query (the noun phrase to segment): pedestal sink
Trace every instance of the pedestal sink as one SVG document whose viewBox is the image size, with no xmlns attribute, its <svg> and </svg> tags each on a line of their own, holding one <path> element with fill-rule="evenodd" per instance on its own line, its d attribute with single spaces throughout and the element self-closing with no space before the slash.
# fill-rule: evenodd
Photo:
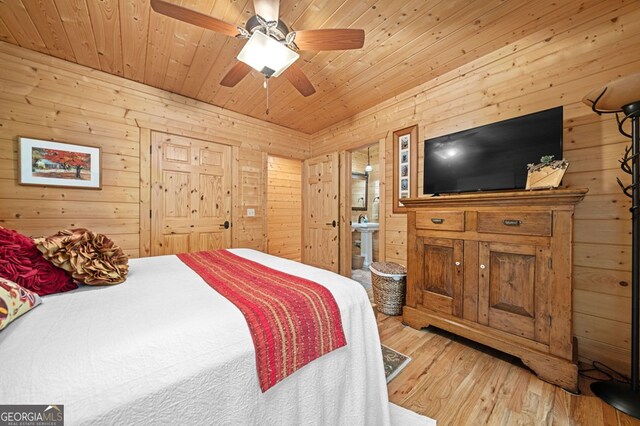
<svg viewBox="0 0 640 426">
<path fill-rule="evenodd" d="M 357 223 L 352 223 L 352 231 L 359 231 L 361 234 L 361 254 L 364 258 L 364 267 L 368 268 L 371 263 L 372 259 L 372 245 L 373 241 L 372 237 L 372 233 L 379 230 L 379 223 L 374 223 L 370 222 L 366 223 L 359 223 L 355 222 Z"/>
</svg>

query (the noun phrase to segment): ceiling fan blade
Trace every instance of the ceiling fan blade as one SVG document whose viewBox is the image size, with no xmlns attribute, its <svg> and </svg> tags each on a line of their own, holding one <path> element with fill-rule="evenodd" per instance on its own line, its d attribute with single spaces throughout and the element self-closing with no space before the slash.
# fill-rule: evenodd
<svg viewBox="0 0 640 426">
<path fill-rule="evenodd" d="M 285 70 L 283 74 L 291 83 L 303 96 L 307 97 L 315 93 L 315 89 L 312 84 L 298 65 L 294 63 Z"/>
<path fill-rule="evenodd" d="M 264 19 L 268 21 L 278 21 L 279 17 L 279 0 L 254 0 L 254 7 L 255 13 Z"/>
<path fill-rule="evenodd" d="M 193 10 L 186 8 L 161 0 L 151 0 L 151 7 L 156 12 L 175 19 L 204 28 L 233 37 L 235 37 L 239 32 L 237 28 L 233 25 Z"/>
<path fill-rule="evenodd" d="M 364 30 L 360 29 L 316 29 L 314 30 L 303 30 L 295 31 L 295 43 L 300 50 L 339 50 L 358 49 L 363 47 L 365 36 Z"/>
<path fill-rule="evenodd" d="M 222 86 L 229 87 L 233 87 L 239 83 L 251 70 L 252 68 L 248 65 L 243 62 L 238 61 L 228 72 L 225 76 L 220 83 Z"/>
</svg>

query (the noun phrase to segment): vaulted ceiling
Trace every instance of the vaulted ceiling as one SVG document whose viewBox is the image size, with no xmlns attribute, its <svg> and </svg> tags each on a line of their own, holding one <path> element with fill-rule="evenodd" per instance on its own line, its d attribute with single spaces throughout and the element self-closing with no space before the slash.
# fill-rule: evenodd
<svg viewBox="0 0 640 426">
<path fill-rule="evenodd" d="M 359 50 L 319 52 L 302 51 L 298 63 L 316 88 L 317 93 L 306 98 L 300 95 L 284 77 L 270 79 L 269 116 L 266 112 L 262 75 L 254 71 L 234 88 L 221 87 L 219 82 L 234 63 L 244 41 L 211 32 L 158 14 L 151 10 L 148 0 L 0 0 L 0 40 L 8 42 L 203 101 L 241 113 L 308 133 L 316 132 L 413 87 L 437 77 L 477 58 L 510 44 L 577 11 L 592 0 L 577 2 L 544 0 L 281 0 L 280 17 L 291 29 L 340 28 L 361 28 L 366 31 L 365 46 Z M 242 27 L 254 13 L 252 0 L 168 0 Z"/>
</svg>

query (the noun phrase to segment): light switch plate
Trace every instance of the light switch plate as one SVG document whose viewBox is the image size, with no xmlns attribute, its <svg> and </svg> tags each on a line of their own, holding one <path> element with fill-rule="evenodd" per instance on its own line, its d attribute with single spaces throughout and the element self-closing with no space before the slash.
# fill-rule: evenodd
<svg viewBox="0 0 640 426">
<path fill-rule="evenodd" d="M 247 217 L 255 217 L 255 209 L 251 208 L 247 209 Z"/>
</svg>

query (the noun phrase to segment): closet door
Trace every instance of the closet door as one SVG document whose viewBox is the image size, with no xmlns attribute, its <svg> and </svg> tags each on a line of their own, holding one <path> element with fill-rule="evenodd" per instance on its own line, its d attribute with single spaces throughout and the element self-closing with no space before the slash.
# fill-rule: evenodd
<svg viewBox="0 0 640 426">
<path fill-rule="evenodd" d="M 159 255 L 217 249 L 231 247 L 231 147 L 206 141 L 161 133 L 152 132 L 152 218 L 151 255 Z"/>
</svg>

